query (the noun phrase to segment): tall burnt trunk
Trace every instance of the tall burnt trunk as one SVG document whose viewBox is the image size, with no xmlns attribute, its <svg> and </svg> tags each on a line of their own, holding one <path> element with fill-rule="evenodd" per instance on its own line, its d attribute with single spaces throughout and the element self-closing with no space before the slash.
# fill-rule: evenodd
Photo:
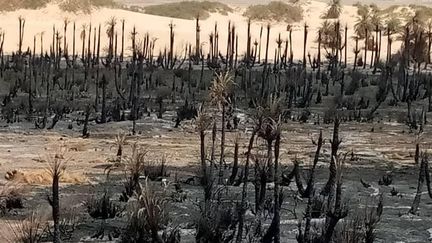
<svg viewBox="0 0 432 243">
<path fill-rule="evenodd" d="M 340 120 L 337 114 L 334 121 L 333 139 L 332 137 L 331 144 L 331 154 L 329 172 L 329 177 L 327 182 L 321 192 L 321 196 L 322 195 L 326 196 L 330 194 L 331 190 L 333 189 L 336 182 L 337 169 L 336 166 L 336 156 L 338 156 L 338 152 L 339 146 L 341 142 L 339 139 L 339 132 Z"/>
<path fill-rule="evenodd" d="M 417 191 L 410 209 L 408 213 L 413 214 L 417 214 L 417 213 L 421 199 L 422 190 L 426 175 L 426 170 L 427 162 L 423 157 L 419 168 L 419 174 L 417 184 Z"/>
<path fill-rule="evenodd" d="M 308 27 L 305 23 L 304 28 L 304 34 L 303 51 L 303 68 L 306 68 L 306 55 L 307 41 L 308 31 Z"/>
<path fill-rule="evenodd" d="M 53 238 L 53 243 L 59 243 L 61 242 L 60 237 L 60 212 L 59 191 L 59 180 L 60 175 L 54 171 L 53 175 L 52 176 L 53 181 L 52 182 L 52 216 L 54 225 Z"/>
<path fill-rule="evenodd" d="M 231 175 L 229 179 L 229 183 L 228 184 L 232 185 L 234 183 L 237 176 L 238 170 L 239 168 L 238 163 L 239 145 L 239 140 L 240 139 L 236 138 L 234 144 L 234 157 L 232 171 Z"/>
<path fill-rule="evenodd" d="M 249 167 L 251 154 L 255 140 L 255 138 L 257 131 L 257 130 L 258 125 L 252 132 L 251 136 L 249 140 L 248 147 L 246 154 L 246 159 L 243 176 L 242 180 L 243 182 L 242 192 L 242 196 L 240 206 L 239 218 L 238 225 L 238 229 L 236 239 L 236 243 L 240 243 L 243 242 L 243 235 L 244 227 L 245 215 L 247 208 L 246 203 L 247 205 L 247 189 L 249 173 Z"/>
<path fill-rule="evenodd" d="M 106 123 L 107 120 L 106 119 L 107 114 L 106 107 L 106 87 L 108 83 L 108 81 L 105 75 L 105 73 L 102 77 L 101 83 L 102 85 L 102 102 L 101 119 L 101 123 Z M 99 72 L 99 69 L 98 70 Z"/>
<path fill-rule="evenodd" d="M 369 29 L 365 28 L 365 45 L 364 58 L 363 69 L 366 69 L 367 61 L 368 45 L 368 30 Z"/>
<path fill-rule="evenodd" d="M 224 104 L 222 104 L 222 109 L 221 132 L 221 138 L 220 151 L 219 170 L 219 184 L 222 184 L 223 182 L 224 169 L 223 166 L 225 163 L 224 153 L 225 147 L 225 121 L 226 113 L 225 115 L 226 105 Z"/>
</svg>

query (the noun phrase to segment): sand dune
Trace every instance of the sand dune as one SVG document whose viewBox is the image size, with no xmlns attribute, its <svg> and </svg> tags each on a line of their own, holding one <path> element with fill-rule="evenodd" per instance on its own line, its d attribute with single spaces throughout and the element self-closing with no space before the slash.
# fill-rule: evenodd
<svg viewBox="0 0 432 243">
<path fill-rule="evenodd" d="M 119 19 L 126 19 L 127 49 L 130 49 L 130 32 L 135 24 L 140 38 L 147 32 L 153 37 L 157 38 L 155 51 L 157 52 L 169 44 L 169 25 L 172 21 L 175 26 L 175 44 L 176 52 L 180 55 L 188 43 L 195 43 L 195 21 L 189 20 L 175 19 L 133 12 L 125 10 L 104 8 L 96 9 L 90 14 L 78 14 L 63 12 L 55 5 L 48 5 L 47 7 L 37 10 L 22 10 L 0 14 L 1 28 L 5 31 L 6 35 L 4 46 L 6 52 L 10 53 L 18 49 L 18 17 L 23 16 L 26 20 L 24 40 L 24 47 L 33 47 L 33 37 L 37 35 L 37 50 L 40 50 L 39 34 L 44 33 L 44 49 L 48 50 L 51 43 L 54 25 L 63 35 L 63 22 L 65 18 L 76 23 L 77 33 L 77 54 L 81 49 L 81 43 L 79 36 L 82 25 L 91 23 L 95 27 L 100 24 L 106 30 L 106 23 L 112 15 Z M 226 16 L 219 14 L 213 14 L 206 20 L 201 22 L 201 39 L 204 43 L 204 50 L 208 50 L 208 36 L 214 28 L 214 23 L 218 23 L 221 51 L 226 50 L 227 28 L 229 20 L 235 24 L 239 35 L 239 54 L 245 53 L 247 20 L 242 16 L 243 8 L 237 6 L 234 12 Z M 309 33 L 307 51 L 314 55 L 317 50 L 317 30 L 323 21 L 320 17 L 327 7 L 327 3 L 312 1 L 303 5 L 304 11 L 304 22 L 294 23 L 293 42 L 294 55 L 296 59 L 301 59 L 303 51 L 303 26 L 305 21 L 309 27 Z M 356 19 L 356 7 L 350 6 L 344 6 L 340 20 L 342 25 L 348 25 L 350 38 L 353 34 L 353 29 Z M 273 22 L 270 37 L 270 58 L 276 46 L 276 39 L 280 33 L 283 40 L 288 37 L 285 23 L 277 23 Z M 268 23 L 254 22 L 252 26 L 252 39 L 258 39 L 261 26 Z M 72 45 L 72 24 L 69 24 L 67 38 L 70 48 Z M 350 40 L 348 49 L 349 59 L 353 58 L 354 41 Z M 102 48 L 107 45 L 107 37 L 102 30 L 103 36 Z M 382 53 L 386 52 L 386 45 L 383 41 Z M 397 48 L 400 43 L 394 43 L 393 49 Z M 117 31 L 121 32 L 121 26 L 117 25 Z"/>
</svg>

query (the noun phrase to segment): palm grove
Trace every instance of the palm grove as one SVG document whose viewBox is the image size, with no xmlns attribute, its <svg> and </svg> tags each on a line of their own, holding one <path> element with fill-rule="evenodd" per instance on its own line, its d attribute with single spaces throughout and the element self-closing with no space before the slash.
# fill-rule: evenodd
<svg viewBox="0 0 432 243">
<path fill-rule="evenodd" d="M 197 216 L 193 223 L 196 242 L 281 242 L 281 217 L 287 217 L 283 205 L 302 204 L 304 211 L 298 218 L 294 208 L 292 213 L 299 222 L 296 236 L 297 242 L 374 242 L 383 210 L 383 194 L 375 197 L 376 204 L 366 208 L 362 214 L 353 217 L 353 208 L 345 201 L 343 182 L 347 161 L 354 158 L 354 154 L 342 149 L 343 141 L 339 134 L 341 124 L 347 122 L 364 123 L 379 120 L 379 109 L 385 106 L 406 107 L 402 120 L 417 137 L 415 159 L 419 170 L 416 196 L 408 213 L 418 213 L 424 181 L 431 197 L 428 156 L 421 146 L 420 138 L 427 120 L 425 115 L 432 110 L 432 78 L 428 72 L 432 39 L 432 22 L 418 9 L 405 24 L 393 17 L 384 19 L 380 10 L 375 6 L 358 5 L 358 20 L 354 27 L 355 36 L 348 36 L 348 28 L 337 19 L 343 10 L 339 1 L 333 0 L 323 15 L 323 24 L 314 34 L 306 23 L 303 27 L 304 46 L 301 61 L 293 60 L 292 24 L 275 40 L 270 39 L 271 25 L 262 26 L 258 36 L 252 33 L 249 19 L 246 31 L 246 43 L 239 43 L 239 31 L 231 21 L 225 29 L 215 24 L 210 36 L 202 36 L 199 15 L 194 24 L 196 44 L 186 44 L 182 50 L 175 50 L 175 21 L 168 26 L 170 44 L 162 50 L 155 50 L 156 39 L 147 33 L 139 35 L 135 28 L 129 33 L 125 33 L 126 22 L 112 17 L 106 23 L 77 26 L 66 18 L 62 26 L 54 26 L 51 33 L 34 36 L 33 47 L 24 47 L 26 19 L 20 17 L 18 21 L 19 48 L 10 56 L 2 51 L 6 33 L 0 35 L 1 66 L 0 75 L 10 88 L 2 103 L 2 117 L 9 123 L 29 121 L 38 129 L 54 129 L 59 121 L 74 114 L 74 120 L 68 123 L 68 128 L 79 127 L 84 138 L 91 137 L 91 123 L 103 123 L 131 120 L 130 135 L 120 134 L 116 137 L 117 156 L 106 169 L 107 180 L 116 180 L 111 176 L 117 169 L 122 171 L 122 190 L 117 200 L 108 191 L 85 202 L 86 210 L 91 217 L 101 222 L 101 229 L 91 237 L 103 239 L 105 235 L 126 242 L 180 242 L 180 229 L 171 223 L 168 205 L 186 200 L 182 185 L 188 184 L 203 188 L 196 208 Z M 123 148 L 128 140 L 139 137 L 140 128 L 136 121 L 154 112 L 162 120 L 166 110 L 176 111 L 175 128 L 180 127 L 185 120 L 194 120 L 200 154 L 196 176 L 183 181 L 175 177 L 172 192 L 154 181 L 171 179 L 163 155 L 157 163 L 150 160 L 145 149 L 134 143 L 130 154 L 124 155 Z M 53 223 L 43 231 L 38 223 L 36 229 L 16 241 L 37 242 L 48 239 L 58 243 L 72 236 L 71 225 L 63 221 L 59 203 L 59 179 L 66 169 L 62 161 L 63 156 L 57 154 L 51 158 L 52 189 L 48 201 L 52 208 Z M 323 124 L 332 124 L 331 136 L 327 138 L 320 132 L 314 135 L 311 164 L 304 164 L 297 156 L 289 163 L 281 160 L 281 150 L 288 125 L 295 122 L 313 122 L 318 128 Z M 119 232 L 108 232 L 106 220 L 121 217 L 124 222 Z M 316 176 L 319 161 L 328 165 L 327 180 L 318 184 Z M 362 96 L 357 92 L 363 87 L 373 87 L 373 97 Z M 392 177 L 385 175 L 378 183 L 383 186 L 392 185 Z M 317 47 L 317 54 L 313 56 L 306 50 L 313 45 Z M 248 113 L 244 121 L 239 120 L 239 110 Z M 393 46 L 395 39 L 402 42 L 400 50 Z M 219 38 L 220 31 L 227 31 L 227 39 Z M 348 53 L 355 53 L 352 63 L 348 63 Z M 226 133 L 235 134 L 233 141 L 226 139 Z M 269 50 L 271 41 L 276 41 L 276 49 Z M 246 47 L 245 53 L 239 53 L 239 44 Z M 108 46 L 101 46 L 102 39 L 107 39 Z M 50 43 L 48 51 L 43 48 L 45 42 Z M 349 50 L 349 43 L 355 43 L 355 49 Z M 370 187 L 369 182 L 361 181 L 364 187 Z M 73 29 L 71 37 L 67 35 L 69 27 Z M 385 44 L 388 53 L 380 53 Z M 287 192 L 295 187 L 294 194 Z"/>
</svg>

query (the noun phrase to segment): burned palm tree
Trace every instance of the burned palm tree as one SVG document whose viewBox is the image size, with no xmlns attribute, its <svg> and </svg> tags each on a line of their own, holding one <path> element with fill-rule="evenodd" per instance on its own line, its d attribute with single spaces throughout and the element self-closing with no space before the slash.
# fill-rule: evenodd
<svg viewBox="0 0 432 243">
<path fill-rule="evenodd" d="M 321 237 L 322 242 L 331 242 L 337 223 L 348 215 L 348 209 L 346 205 L 342 201 L 342 180 L 343 176 L 344 166 L 346 155 L 338 154 L 334 157 L 335 163 L 335 183 L 336 185 L 335 192 L 329 192 L 335 195 L 328 196 L 330 198 L 334 198 L 334 200 L 331 200 L 328 206 L 323 233 Z"/>
<path fill-rule="evenodd" d="M 92 66 L 93 68 L 96 63 L 96 52 L 97 36 L 97 29 L 95 26 L 93 29 L 93 42 L 92 55 L 91 60 Z"/>
<path fill-rule="evenodd" d="M 343 47 L 344 51 L 344 65 L 346 68 L 347 64 L 347 59 L 348 43 L 348 27 L 349 26 L 345 25 L 344 38 L 344 43 Z"/>
<path fill-rule="evenodd" d="M 72 39 L 73 37 L 72 44 L 72 66 L 75 67 L 76 55 L 76 24 L 77 23 L 73 22 L 73 35 Z M 73 76 L 72 81 L 74 81 L 74 73 L 73 71 Z"/>
<path fill-rule="evenodd" d="M 322 38 L 322 34 L 321 30 L 318 30 L 318 41 L 317 39 L 318 45 L 317 62 L 318 71 L 317 72 L 317 77 L 319 77 L 321 73 L 321 46 Z"/>
<path fill-rule="evenodd" d="M 339 132 L 340 120 L 337 114 L 336 113 L 334 121 L 333 136 L 332 140 L 330 140 L 331 148 L 331 154 L 329 172 L 329 177 L 327 182 L 321 192 L 322 195 L 329 195 L 333 189 L 337 180 L 337 171 L 336 156 L 338 156 L 338 153 L 339 147 L 342 141 L 339 138 Z"/>
<path fill-rule="evenodd" d="M 24 36 L 25 22 L 26 22 L 24 17 L 21 16 L 20 15 L 18 19 L 19 23 L 19 34 L 18 51 L 18 55 L 21 55 L 22 53 L 22 48 Z"/>
<path fill-rule="evenodd" d="M 217 105 L 221 113 L 221 144 L 219 166 L 219 183 L 222 183 L 223 171 L 222 165 L 224 162 L 225 137 L 225 131 L 226 123 L 225 125 L 226 111 L 227 106 L 231 103 L 230 97 L 234 83 L 232 74 L 229 72 L 225 72 L 220 74 L 216 74 L 216 78 L 213 81 L 212 85 L 210 89 L 210 95 L 212 103 Z"/>
<path fill-rule="evenodd" d="M 292 35 L 293 27 L 292 25 L 288 25 L 287 28 L 288 33 L 289 31 L 289 35 L 290 51 L 289 62 L 291 66 L 293 63 L 293 48 Z"/>
<path fill-rule="evenodd" d="M 108 45 L 108 53 L 106 59 L 106 63 L 105 65 L 109 66 L 111 63 L 114 57 L 114 43 L 115 27 L 117 23 L 117 19 L 115 17 L 111 17 L 109 21 L 106 23 L 107 27 L 106 33 L 108 37 L 109 40 Z"/>
<path fill-rule="evenodd" d="M 87 24 L 83 24 L 81 27 L 80 39 L 82 40 L 82 43 L 81 58 L 84 63 L 85 57 L 85 46 L 86 36 L 87 26 L 88 28 Z"/>
<path fill-rule="evenodd" d="M 360 52 L 358 44 L 359 40 L 359 37 L 357 36 L 354 37 L 355 43 L 354 56 L 353 71 L 355 71 L 357 66 L 358 60 L 358 55 Z"/>
<path fill-rule="evenodd" d="M 196 33 L 195 46 L 195 64 L 198 66 L 201 55 L 201 45 L 200 36 L 201 28 L 199 22 L 200 21 L 199 16 L 200 18 L 199 13 L 196 18 L 196 24 L 195 29 Z"/>
<path fill-rule="evenodd" d="M 311 142 L 317 146 L 312 165 L 310 168 L 309 177 L 306 181 L 307 184 L 306 187 L 303 186 L 301 169 L 300 168 L 300 163 L 298 159 L 294 160 L 294 167 L 289 175 L 283 175 L 282 177 L 285 185 L 291 183 L 292 178 L 294 177 L 298 192 L 302 198 L 310 198 L 314 196 L 315 186 L 315 173 L 316 167 L 319 161 L 320 155 L 321 150 L 324 143 L 324 140 L 322 136 L 322 132 L 321 130 L 319 136 L 317 140 Z"/>
<path fill-rule="evenodd" d="M 64 27 L 63 46 L 63 50 L 66 51 L 67 49 L 67 29 L 70 22 L 71 21 L 67 18 L 65 18 L 63 22 L 64 26 L 62 27 Z"/>
<path fill-rule="evenodd" d="M 272 178 L 274 173 L 274 168 L 272 154 L 273 143 L 276 139 L 280 132 L 279 129 L 279 125 L 278 121 L 281 113 L 280 100 L 275 97 L 270 97 L 268 102 L 267 107 L 261 109 L 260 113 L 262 113 L 262 121 L 260 122 L 261 126 L 257 134 L 259 137 L 266 141 L 267 149 L 267 165 L 266 165 L 270 172 L 270 178 Z"/>
<path fill-rule="evenodd" d="M 308 26 L 305 22 L 304 27 L 304 37 L 303 48 L 304 46 L 303 51 L 303 68 L 306 68 L 306 54 L 307 42 L 308 30 Z"/>
<path fill-rule="evenodd" d="M 280 115 L 278 120 L 273 122 L 273 132 L 275 136 L 274 151 L 274 173 L 272 178 L 274 182 L 273 217 L 271 224 L 267 231 L 263 237 L 263 242 L 271 242 L 272 240 L 276 243 L 281 243 L 280 236 L 280 212 L 282 203 L 282 199 L 281 194 L 282 192 L 280 188 L 281 178 L 279 168 L 280 145 L 281 139 L 281 126 L 282 124 Z"/>
<path fill-rule="evenodd" d="M 230 60 L 231 54 L 230 56 L 231 50 L 231 40 L 232 42 L 231 33 L 232 35 L 231 28 L 231 21 L 228 21 L 227 36 L 226 54 L 225 59 L 225 69 L 231 68 L 230 64 Z"/>
<path fill-rule="evenodd" d="M 269 50 L 270 34 L 271 26 L 269 23 L 267 26 L 267 30 L 266 47 L 265 54 L 264 65 L 262 74 L 261 91 L 261 97 L 264 97 L 266 85 L 267 84 L 268 72 L 268 58 Z M 267 86 L 268 88 L 268 85 Z"/>
<path fill-rule="evenodd" d="M 107 121 L 107 116 L 106 99 L 106 93 L 108 82 L 108 80 L 105 74 L 103 74 L 102 77 L 101 81 L 102 91 L 102 103 L 101 118 L 100 122 L 102 123 L 106 123 Z M 99 71 L 98 69 L 97 72 Z M 96 78 L 98 78 L 97 76 Z"/>
<path fill-rule="evenodd" d="M 240 205 L 240 211 L 239 216 L 238 229 L 235 243 L 239 243 L 243 242 L 243 235 L 245 220 L 245 214 L 248 208 L 247 205 L 247 196 L 250 164 L 250 160 L 252 156 L 252 150 L 254 146 L 255 139 L 258 132 L 261 127 L 262 118 L 259 116 L 255 119 L 256 123 L 253 128 L 252 133 L 250 137 L 246 154 L 246 159 L 244 169 L 243 176 L 240 181 L 243 182 L 242 191 L 242 195 Z"/>
<path fill-rule="evenodd" d="M 210 183 L 212 183 L 211 179 L 213 176 L 211 172 L 211 171 L 206 170 L 208 169 L 207 164 L 207 158 L 206 153 L 205 140 L 206 130 L 207 130 L 211 127 L 212 121 L 211 117 L 210 117 L 203 111 L 203 107 L 201 107 L 201 108 L 197 115 L 195 119 L 196 128 L 199 133 L 200 141 L 200 149 L 201 171 L 202 175 L 201 180 L 201 184 L 206 188 L 208 188 Z M 207 190 L 205 190 L 205 200 L 209 200 L 211 196 L 211 192 Z"/>
<path fill-rule="evenodd" d="M 41 32 L 40 34 L 39 32 L 40 38 L 40 57 L 42 57 L 44 53 L 43 43 L 44 45 L 43 37 L 45 33 L 46 32 Z"/>
<path fill-rule="evenodd" d="M 369 42 L 368 34 L 369 32 L 367 28 L 365 30 L 365 38 L 364 51 L 365 49 L 364 54 L 364 58 L 363 69 L 366 69 L 367 61 L 367 56 L 369 43 L 368 40 Z"/>
<path fill-rule="evenodd" d="M 55 58 L 55 53 L 56 55 L 55 51 L 56 35 L 56 30 L 55 25 L 53 25 L 52 34 L 52 42 L 50 48 L 50 57 Z"/>
<path fill-rule="evenodd" d="M 432 38 L 432 20 L 429 20 L 427 23 L 427 41 L 428 45 L 427 54 L 427 62 L 425 64 L 425 69 L 427 69 L 428 64 L 432 63 L 431 62 L 431 56 Z"/>
<path fill-rule="evenodd" d="M 54 224 L 53 239 L 53 243 L 61 243 L 60 236 L 61 238 L 60 225 L 60 207 L 59 188 L 59 184 L 60 180 L 64 173 L 66 169 L 66 165 L 67 161 L 65 161 L 64 157 L 64 153 L 59 152 L 55 154 L 48 157 L 49 166 L 47 170 L 52 179 L 52 194 L 47 198 L 52 208 L 52 216 Z"/>
<path fill-rule="evenodd" d="M 85 67 L 84 76 L 85 82 L 84 86 L 87 91 L 88 87 L 88 79 L 90 75 L 91 59 L 91 38 L 92 24 L 90 23 L 88 27 L 88 34 L 87 49 Z"/>
<path fill-rule="evenodd" d="M 125 37 L 124 38 L 125 34 L 125 19 L 122 19 L 121 21 L 122 25 L 121 42 L 121 52 L 120 61 L 123 62 L 124 55 L 124 51 Z"/>
<path fill-rule="evenodd" d="M 424 184 L 426 181 L 426 184 L 428 192 L 429 197 L 432 198 L 432 191 L 430 183 L 429 162 L 429 155 L 426 153 L 422 153 L 421 156 L 421 161 L 419 169 L 419 173 L 416 194 L 410 209 L 408 213 L 413 214 L 417 214 L 418 209 L 420 202 Z"/>
<path fill-rule="evenodd" d="M 274 62 L 274 70 L 276 70 L 281 69 L 283 64 L 283 60 L 282 47 L 283 41 L 281 38 L 280 32 L 277 40 L 276 38 L 277 49 L 276 47 L 276 56 Z M 278 71 L 275 75 L 275 79 L 278 80 L 278 87 L 280 87 L 280 74 Z"/>
<path fill-rule="evenodd" d="M 174 29 L 175 25 L 171 22 L 169 25 L 170 31 L 170 44 L 168 56 L 168 65 L 167 65 L 169 69 L 173 68 L 175 63 L 174 58 L 174 46 L 175 34 Z"/>
<path fill-rule="evenodd" d="M 232 185 L 234 183 L 238 173 L 239 167 L 238 161 L 239 157 L 239 144 L 241 136 L 239 132 L 235 135 L 234 142 L 234 154 L 232 170 L 231 174 L 228 181 L 228 184 Z"/>
<path fill-rule="evenodd" d="M 258 153 L 252 157 L 255 163 L 254 169 L 255 173 L 254 185 L 255 191 L 255 211 L 256 216 L 253 225 L 253 230 L 257 230 L 260 231 L 262 218 L 264 212 L 267 190 L 267 183 L 270 181 L 279 179 L 279 171 L 276 175 L 275 162 L 279 163 L 279 150 L 281 130 L 280 110 L 280 104 L 279 99 L 270 97 L 269 102 L 264 107 L 260 107 L 256 113 L 255 119 L 258 126 L 256 134 L 266 142 L 266 151 L 262 154 Z M 279 221 L 280 213 L 279 209 L 274 209 L 275 213 L 272 224 L 264 236 L 265 242 L 271 242 L 274 238 L 277 242 L 279 239 Z M 277 181 L 277 191 L 274 191 L 274 196 L 277 196 L 275 207 L 280 207 L 279 185 Z M 273 145 L 275 146 L 273 151 Z"/>
<path fill-rule="evenodd" d="M 251 57 L 251 36 L 250 31 L 251 23 L 251 19 L 249 18 L 247 22 L 247 38 L 246 55 L 246 63 L 247 67 L 250 67 Z"/>
<path fill-rule="evenodd" d="M 122 157 L 123 153 L 123 148 L 126 143 L 127 139 L 126 133 L 122 132 L 118 132 L 118 133 L 115 137 L 114 141 L 115 145 L 113 145 L 117 147 L 116 157 L 118 158 L 119 162 L 120 161 Z"/>
<path fill-rule="evenodd" d="M 231 44 L 229 56 L 229 66 L 232 70 L 233 66 L 235 70 L 237 65 L 236 63 L 237 61 L 237 55 L 238 47 L 236 29 L 236 27 L 233 23 L 231 30 L 231 35 L 230 33 L 231 38 L 230 43 Z M 256 60 L 256 49 L 255 52 L 253 59 L 253 65 Z M 234 79 L 235 81 L 235 78 Z"/>
<path fill-rule="evenodd" d="M 98 29 L 97 47 L 96 54 L 96 60 L 93 62 L 97 65 L 99 65 L 100 57 L 100 53 L 101 37 L 101 24 L 99 24 Z"/>
<path fill-rule="evenodd" d="M 258 51 L 258 56 L 257 63 L 260 63 L 261 61 L 261 50 L 262 44 L 261 40 L 262 41 L 263 28 L 262 24 L 260 28 L 259 41 L 258 46 L 259 44 Z"/>
</svg>

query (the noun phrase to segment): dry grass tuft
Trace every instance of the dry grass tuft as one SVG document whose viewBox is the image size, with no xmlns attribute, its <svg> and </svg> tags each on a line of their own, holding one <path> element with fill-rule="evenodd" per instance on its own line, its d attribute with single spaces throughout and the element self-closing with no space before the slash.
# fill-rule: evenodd
<svg viewBox="0 0 432 243">
<path fill-rule="evenodd" d="M 52 182 L 52 176 L 48 170 L 37 169 L 30 171 L 21 171 L 15 170 L 7 173 L 5 177 L 8 181 L 16 183 L 21 183 L 31 185 L 50 185 Z M 62 176 L 60 178 L 60 182 L 68 184 L 81 184 L 87 182 L 87 177 L 81 174 L 76 173 L 62 172 Z"/>
<path fill-rule="evenodd" d="M 105 192 L 102 197 L 98 198 L 90 198 L 87 202 L 86 200 L 85 205 L 90 216 L 96 219 L 104 219 L 113 218 L 121 211 L 119 206 L 113 201 L 111 200 L 109 195 Z"/>
<path fill-rule="evenodd" d="M 42 236 L 43 236 L 43 232 L 47 224 L 48 223 L 41 218 L 36 212 L 32 212 L 26 219 L 19 221 L 7 221 L 7 227 L 6 232 L 2 232 L 0 238 L 2 242 L 19 243 L 34 243 L 41 242 Z"/>
<path fill-rule="evenodd" d="M 23 204 L 23 200 L 22 196 L 23 188 L 21 185 L 17 184 L 7 184 L 3 186 L 3 187 L 0 191 L 0 212 L 5 213 L 13 209 L 20 209 L 24 208 Z"/>
<path fill-rule="evenodd" d="M 164 195 L 156 192 L 146 181 L 144 185 L 140 186 L 142 189 L 137 200 L 131 209 L 127 225 L 121 237 L 122 242 L 171 242 L 175 243 L 180 242 L 180 236 L 179 231 L 175 228 L 169 232 L 167 230 L 167 226 L 169 222 L 169 215 L 167 211 L 167 200 Z M 161 237 L 158 232 L 164 229 L 164 231 Z"/>
<path fill-rule="evenodd" d="M 118 133 L 115 137 L 113 146 L 111 147 L 116 147 L 117 149 L 117 153 L 116 155 L 118 159 L 121 159 L 121 157 L 123 153 L 123 146 L 127 144 L 127 138 L 126 133 L 122 132 L 118 132 Z"/>
</svg>

